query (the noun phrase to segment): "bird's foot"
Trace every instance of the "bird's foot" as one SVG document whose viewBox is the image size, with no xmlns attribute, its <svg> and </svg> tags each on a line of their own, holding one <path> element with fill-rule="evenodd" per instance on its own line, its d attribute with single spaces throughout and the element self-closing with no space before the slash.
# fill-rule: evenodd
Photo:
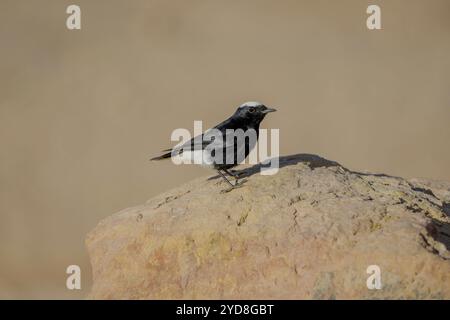
<svg viewBox="0 0 450 320">
<path fill-rule="evenodd" d="M 247 182 L 247 179 L 242 179 L 238 181 L 237 178 L 235 182 L 235 187 L 240 187 L 245 183 Z"/>
<path fill-rule="evenodd" d="M 248 180 L 244 179 L 238 182 L 237 179 L 235 183 L 235 184 L 228 188 L 221 191 L 221 193 L 227 193 L 235 189 L 240 188 L 244 185 L 243 184 Z"/>
<path fill-rule="evenodd" d="M 236 189 L 241 187 L 241 185 L 237 185 L 237 186 L 230 187 L 226 189 L 221 190 L 220 193 L 225 194 L 223 193 L 228 193 Z"/>
</svg>

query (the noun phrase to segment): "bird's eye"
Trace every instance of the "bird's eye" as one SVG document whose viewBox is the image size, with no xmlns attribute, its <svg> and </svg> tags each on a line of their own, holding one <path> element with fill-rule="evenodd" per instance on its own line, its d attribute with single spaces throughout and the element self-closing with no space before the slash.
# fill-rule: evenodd
<svg viewBox="0 0 450 320">
<path fill-rule="evenodd" d="M 255 108 L 249 108 L 249 112 L 252 113 L 256 112 L 255 111 Z"/>
</svg>

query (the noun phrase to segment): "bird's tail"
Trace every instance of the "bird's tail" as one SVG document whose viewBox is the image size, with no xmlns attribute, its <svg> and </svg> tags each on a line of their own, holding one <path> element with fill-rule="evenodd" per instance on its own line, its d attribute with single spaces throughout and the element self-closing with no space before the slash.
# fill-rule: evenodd
<svg viewBox="0 0 450 320">
<path fill-rule="evenodd" d="M 167 153 L 165 153 L 160 156 L 155 157 L 150 159 L 150 161 L 154 161 L 166 159 L 171 157 L 172 153 L 172 149 L 167 149 L 165 150 L 162 151 Z"/>
</svg>

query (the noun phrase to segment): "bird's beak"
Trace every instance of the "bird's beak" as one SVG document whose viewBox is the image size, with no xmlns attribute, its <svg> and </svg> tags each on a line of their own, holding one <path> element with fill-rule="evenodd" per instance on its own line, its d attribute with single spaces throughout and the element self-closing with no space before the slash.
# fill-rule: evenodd
<svg viewBox="0 0 450 320">
<path fill-rule="evenodd" d="M 264 114 L 277 111 L 276 109 L 272 108 L 268 108 L 264 110 L 263 111 Z"/>
</svg>

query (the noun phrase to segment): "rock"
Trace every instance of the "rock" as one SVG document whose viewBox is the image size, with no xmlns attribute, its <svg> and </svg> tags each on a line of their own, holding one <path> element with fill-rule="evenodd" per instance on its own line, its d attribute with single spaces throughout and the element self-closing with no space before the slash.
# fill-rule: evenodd
<svg viewBox="0 0 450 320">
<path fill-rule="evenodd" d="M 312 155 L 295 155 L 280 158 L 280 171 L 274 176 L 260 176 L 258 165 L 241 171 L 248 181 L 242 187 L 227 193 L 220 192 L 227 187 L 220 177 L 200 178 L 149 200 L 146 204 L 122 211 L 102 221 L 87 237 L 86 241 L 92 264 L 94 282 L 90 295 L 91 299 L 379 299 L 450 299 L 450 218 L 446 208 L 450 193 L 450 183 L 417 179 L 411 181 L 386 175 L 353 172 L 334 162 Z M 382 289 L 369 290 L 366 283 L 369 276 L 366 271 L 371 264 L 380 267 Z"/>
</svg>

